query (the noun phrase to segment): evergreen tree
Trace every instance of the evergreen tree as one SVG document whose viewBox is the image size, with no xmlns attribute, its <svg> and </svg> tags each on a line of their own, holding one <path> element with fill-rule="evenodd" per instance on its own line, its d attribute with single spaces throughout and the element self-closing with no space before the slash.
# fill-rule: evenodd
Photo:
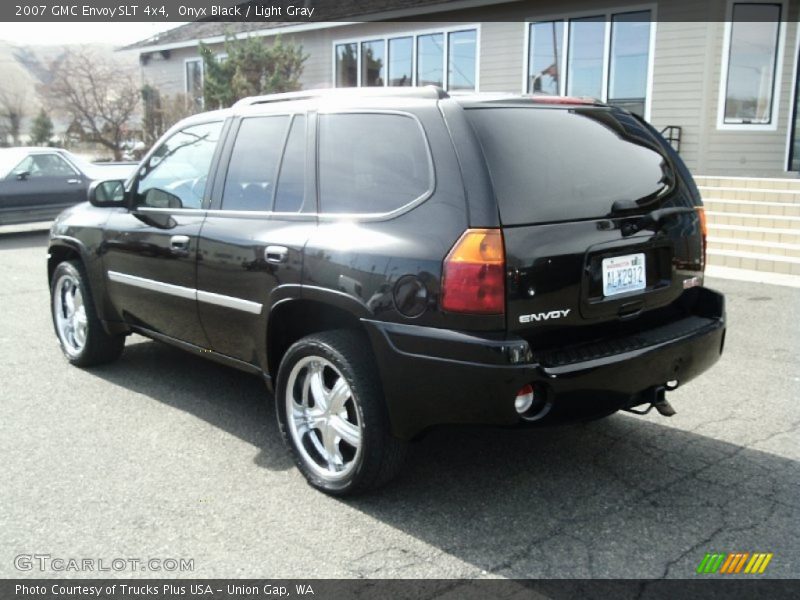
<svg viewBox="0 0 800 600">
<path fill-rule="evenodd" d="M 290 42 L 285 44 L 279 35 L 272 44 L 266 44 L 261 38 L 251 37 L 239 40 L 229 35 L 226 39 L 224 49 L 226 56 L 218 58 L 212 50 L 204 44 L 200 43 L 200 53 L 204 63 L 204 78 L 203 89 L 206 109 L 228 107 L 241 98 L 255 95 L 295 91 L 300 89 L 299 79 L 303 71 L 303 64 L 308 57 L 303 52 L 302 47 Z"/>
<path fill-rule="evenodd" d="M 31 141 L 33 145 L 48 145 L 53 135 L 53 122 L 43 107 L 32 123 L 31 134 Z"/>
</svg>

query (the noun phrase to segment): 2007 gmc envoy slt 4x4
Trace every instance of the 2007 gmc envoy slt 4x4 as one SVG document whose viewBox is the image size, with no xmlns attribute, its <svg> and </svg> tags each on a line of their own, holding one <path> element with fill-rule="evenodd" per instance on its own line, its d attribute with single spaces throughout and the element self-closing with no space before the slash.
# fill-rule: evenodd
<svg viewBox="0 0 800 600">
<path fill-rule="evenodd" d="M 149 153 L 129 181 L 98 181 L 89 192 L 89 201 L 63 212 L 52 227 L 48 263 L 54 325 L 62 350 L 71 363 L 85 368 L 119 358 L 126 335 L 135 332 L 262 376 L 274 394 L 281 432 L 301 471 L 313 486 L 338 496 L 366 490 L 386 482 L 400 470 L 408 441 L 434 425 L 460 423 L 519 425 L 608 415 L 618 410 L 674 412 L 664 393 L 695 378 L 719 359 L 725 338 L 724 296 L 703 287 L 706 237 L 702 201 L 681 158 L 648 123 L 624 110 L 581 98 L 476 94 L 452 97 L 436 87 L 316 91 L 247 98 L 229 109 L 192 116 L 173 127 Z"/>
</svg>

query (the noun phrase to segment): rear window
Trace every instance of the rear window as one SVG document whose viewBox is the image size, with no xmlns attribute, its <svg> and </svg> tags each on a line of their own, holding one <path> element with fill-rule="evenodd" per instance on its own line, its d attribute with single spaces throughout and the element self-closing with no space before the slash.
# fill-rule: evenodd
<svg viewBox="0 0 800 600">
<path fill-rule="evenodd" d="M 659 192 L 671 178 L 671 168 L 662 153 L 658 142 L 646 127 L 629 115 L 602 108 L 573 109 L 507 108 L 468 109 L 466 113 L 476 132 L 484 152 L 497 199 L 503 224 L 510 225 L 607 217 L 615 200 L 637 200 Z"/>
</svg>

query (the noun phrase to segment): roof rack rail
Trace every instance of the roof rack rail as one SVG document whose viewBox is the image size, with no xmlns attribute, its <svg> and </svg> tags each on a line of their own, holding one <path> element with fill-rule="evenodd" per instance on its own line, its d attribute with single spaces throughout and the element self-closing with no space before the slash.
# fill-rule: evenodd
<svg viewBox="0 0 800 600">
<path fill-rule="evenodd" d="M 517 103 L 526 101 L 539 104 L 590 105 L 604 105 L 604 103 L 596 98 L 585 96 L 571 96 L 553 95 L 541 93 L 529 93 L 521 94 L 517 92 L 483 92 L 463 91 L 461 92 L 451 92 L 451 97 L 460 101 L 471 101 L 485 103 L 501 104 L 506 103 Z"/>
<path fill-rule="evenodd" d="M 447 98 L 448 94 L 442 88 L 431 85 L 419 87 L 375 87 L 353 88 L 330 88 L 273 94 L 243 98 L 234 104 L 233 108 L 263 104 L 321 98 L 350 96 L 363 97 L 395 97 L 441 99 Z"/>
</svg>

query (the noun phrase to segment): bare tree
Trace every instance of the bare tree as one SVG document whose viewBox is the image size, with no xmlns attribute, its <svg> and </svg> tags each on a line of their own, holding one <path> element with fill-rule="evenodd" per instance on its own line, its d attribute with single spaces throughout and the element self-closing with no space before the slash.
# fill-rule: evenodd
<svg viewBox="0 0 800 600">
<path fill-rule="evenodd" d="M 195 105 L 185 94 L 179 93 L 172 95 L 162 95 L 158 89 L 147 83 L 141 90 L 144 108 L 143 113 L 143 131 L 144 141 L 148 146 L 153 144 L 159 137 L 177 122 L 197 112 Z"/>
<path fill-rule="evenodd" d="M 137 113 L 141 97 L 135 70 L 124 66 L 112 59 L 96 55 L 83 48 L 67 50 L 56 70 L 52 81 L 41 90 L 53 109 L 69 116 L 74 126 L 78 127 L 83 140 L 100 144 L 113 152 L 116 161 L 122 158 L 123 145 L 133 120 Z"/>
<path fill-rule="evenodd" d="M 3 137 L 3 143 L 5 144 L 10 136 L 13 145 L 18 145 L 21 131 L 22 120 L 26 116 L 28 103 L 24 93 L 20 92 L 16 92 L 0 91 L 0 126 L 0 131 Z"/>
</svg>

